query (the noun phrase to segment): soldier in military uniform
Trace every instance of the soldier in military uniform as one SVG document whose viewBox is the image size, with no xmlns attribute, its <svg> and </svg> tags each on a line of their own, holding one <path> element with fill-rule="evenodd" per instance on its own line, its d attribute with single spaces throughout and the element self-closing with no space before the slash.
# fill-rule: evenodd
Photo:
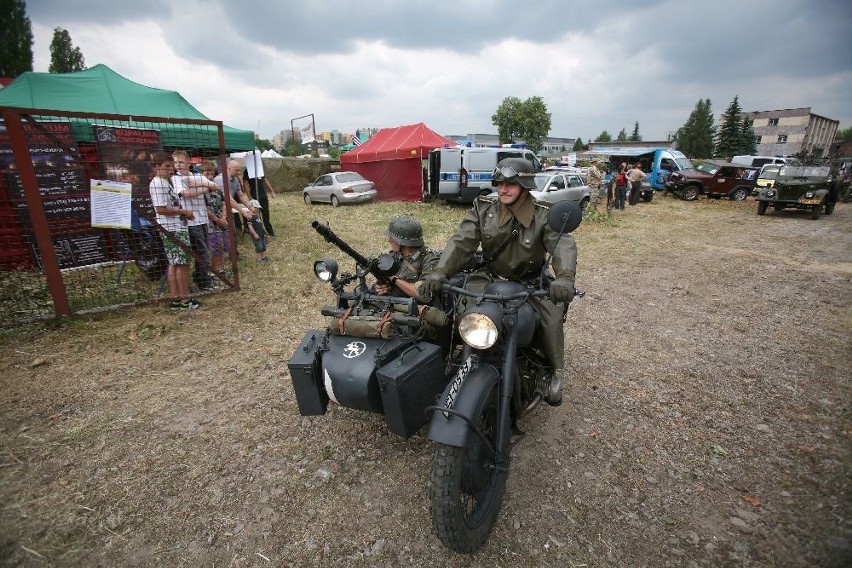
<svg viewBox="0 0 852 568">
<path fill-rule="evenodd" d="M 603 177 L 603 173 L 597 168 L 597 160 L 593 159 L 587 174 L 590 191 L 590 204 L 597 208 L 600 196 L 600 189 Z"/>
<path fill-rule="evenodd" d="M 424 245 L 422 225 L 412 216 L 402 215 L 392 219 L 386 232 L 392 253 L 399 262 L 400 266 L 397 274 L 390 278 L 388 283 L 376 283 L 375 288 L 376 293 L 380 295 L 405 296 L 412 297 L 422 304 L 426 304 L 426 298 L 418 292 L 417 283 L 422 280 L 423 275 L 431 272 L 438 260 L 439 254 Z"/>
<path fill-rule="evenodd" d="M 491 182 L 497 187 L 497 197 L 478 197 L 463 218 L 457 231 L 447 244 L 434 270 L 424 281 L 424 291 L 437 292 L 450 275 L 457 273 L 468 261 L 481 243 L 485 265 L 469 278 L 467 287 L 474 290 L 483 290 L 488 283 L 496 279 L 506 279 L 523 282 L 538 283 L 547 254 L 552 251 L 552 267 L 555 278 L 550 284 L 547 300 L 536 298 L 530 300 L 540 316 L 541 327 L 536 333 L 536 342 L 554 369 L 564 368 L 564 336 L 563 325 L 568 303 L 573 299 L 577 252 L 574 239 L 568 234 L 562 235 L 557 244 L 557 235 L 546 223 L 549 205 L 534 199 L 528 191 L 535 188 L 533 164 L 522 158 L 506 158 L 498 163 Z M 547 399 L 548 403 L 555 406 L 561 404 L 561 381 L 558 373 L 554 371 Z"/>
</svg>

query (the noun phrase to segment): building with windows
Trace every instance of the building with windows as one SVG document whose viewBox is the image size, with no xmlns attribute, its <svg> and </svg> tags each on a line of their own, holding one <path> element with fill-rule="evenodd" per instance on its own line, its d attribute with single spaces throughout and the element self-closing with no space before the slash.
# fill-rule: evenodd
<svg viewBox="0 0 852 568">
<path fill-rule="evenodd" d="M 821 159 L 827 157 L 839 126 L 839 121 L 831 119 L 812 113 L 810 107 L 792 109 L 749 112 L 742 115 L 752 120 L 754 133 L 757 137 L 757 154 L 772 156 L 795 156 L 805 159 Z"/>
<path fill-rule="evenodd" d="M 497 134 L 483 134 L 472 133 L 465 135 L 446 135 L 445 137 L 462 145 L 468 145 L 472 147 L 497 147 L 501 145 Z M 540 154 L 544 156 L 553 155 L 557 155 L 571 151 L 576 139 L 572 138 L 547 137 L 542 140 L 543 147 Z M 524 141 L 519 141 L 518 145 L 524 145 Z"/>
</svg>

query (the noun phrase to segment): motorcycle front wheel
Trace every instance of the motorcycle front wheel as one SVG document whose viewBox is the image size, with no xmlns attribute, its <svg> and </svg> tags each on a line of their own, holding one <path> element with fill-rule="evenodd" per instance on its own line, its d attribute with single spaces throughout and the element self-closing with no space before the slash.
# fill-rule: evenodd
<svg viewBox="0 0 852 568">
<path fill-rule="evenodd" d="M 484 545 L 496 523 L 504 496 L 508 471 L 508 463 L 501 472 L 495 465 L 493 454 L 480 437 L 474 434 L 468 447 L 458 447 L 439 443 L 434 451 L 430 482 L 430 508 L 434 531 L 445 546 L 461 553 L 473 553 Z M 485 400 L 476 423 L 492 448 L 496 442 L 498 405 L 496 385 Z"/>
</svg>

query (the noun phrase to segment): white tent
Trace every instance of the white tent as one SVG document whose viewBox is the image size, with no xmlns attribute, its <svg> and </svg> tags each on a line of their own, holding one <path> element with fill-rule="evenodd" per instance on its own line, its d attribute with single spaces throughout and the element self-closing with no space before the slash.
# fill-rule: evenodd
<svg viewBox="0 0 852 568">
<path fill-rule="evenodd" d="M 266 158 L 283 158 L 283 156 L 282 156 L 272 149 L 267 149 L 261 153 L 261 157 Z"/>
</svg>

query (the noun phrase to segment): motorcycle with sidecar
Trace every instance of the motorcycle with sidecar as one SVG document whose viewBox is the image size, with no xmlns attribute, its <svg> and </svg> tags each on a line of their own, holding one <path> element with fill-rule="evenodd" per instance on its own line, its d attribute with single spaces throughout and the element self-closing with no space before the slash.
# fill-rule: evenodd
<svg viewBox="0 0 852 568">
<path fill-rule="evenodd" d="M 303 415 L 324 415 L 330 403 L 357 410 L 383 414 L 389 430 L 407 439 L 428 423 L 427 437 L 435 442 L 429 486 L 430 509 L 434 531 L 445 546 L 462 553 L 472 553 L 483 546 L 496 523 L 506 489 L 512 446 L 523 437 L 518 421 L 539 405 L 548 393 L 552 370 L 532 340 L 540 318 L 532 304 L 534 297 L 547 301 L 547 259 L 537 286 L 506 280 L 493 281 L 482 293 L 465 289 L 466 272 L 452 277 L 429 305 L 419 305 L 414 298 L 382 296 L 371 292 L 367 281 L 369 274 L 381 281 L 392 276 L 397 268 L 390 254 L 367 260 L 325 226 L 314 221 L 314 229 L 357 262 L 354 272 L 340 274 L 336 260 L 318 260 L 314 265 L 315 276 L 333 286 L 337 303 L 321 307 L 321 313 L 329 318 L 328 329 L 307 331 L 288 364 L 299 411 Z M 575 203 L 564 201 L 551 206 L 547 224 L 562 237 L 580 225 L 582 211 Z"/>
</svg>

